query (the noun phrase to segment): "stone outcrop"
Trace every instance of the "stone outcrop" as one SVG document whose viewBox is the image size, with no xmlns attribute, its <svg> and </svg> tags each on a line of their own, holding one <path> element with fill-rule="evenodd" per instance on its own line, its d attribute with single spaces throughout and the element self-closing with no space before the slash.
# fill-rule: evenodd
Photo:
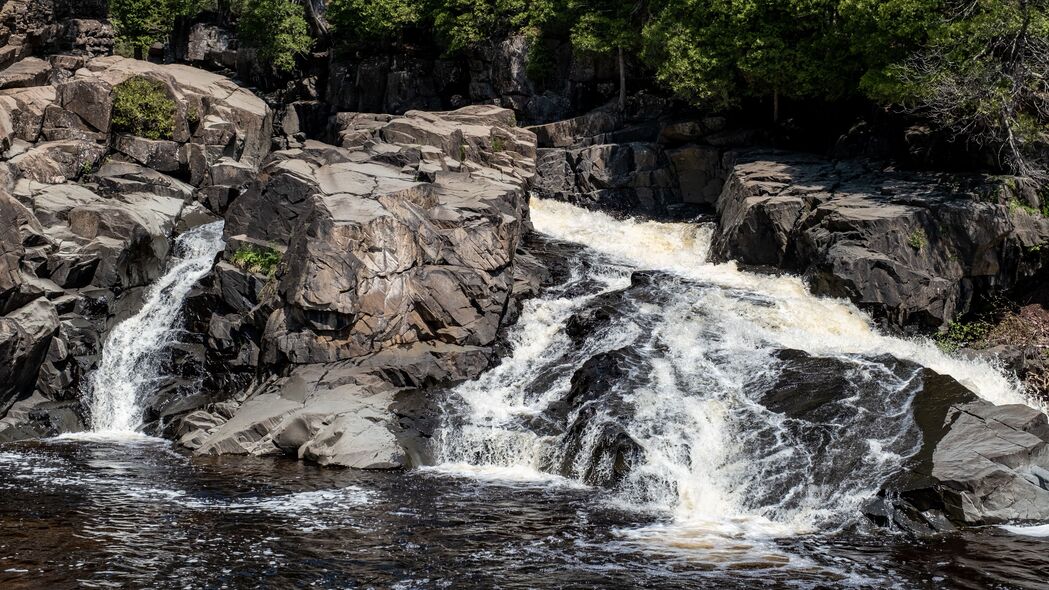
<svg viewBox="0 0 1049 590">
<path fill-rule="evenodd" d="M 282 253 L 284 261 L 270 278 L 220 261 L 207 299 L 214 310 L 206 327 L 209 364 L 240 368 L 253 385 L 243 395 L 186 415 L 172 433 L 199 453 L 286 453 L 327 464 L 374 468 L 402 467 L 410 460 L 394 436 L 395 418 L 388 408 L 400 392 L 475 376 L 489 364 L 500 330 L 529 281 L 521 278 L 518 247 L 526 228 L 528 187 L 534 174 L 534 135 L 514 127 L 512 111 L 479 105 L 445 113 L 410 112 L 403 116 L 339 115 L 343 148 L 308 140 L 300 147 L 275 152 L 226 211 L 227 259 L 243 248 L 267 248 Z"/>
<path fill-rule="evenodd" d="M 101 55 L 109 52 L 113 46 L 113 31 L 106 19 L 106 2 L 102 0 L 10 0 L 0 7 L 0 69 L 43 50 L 56 50 L 83 55 Z"/>
<path fill-rule="evenodd" d="M 730 147 L 744 144 L 753 137 L 749 132 L 729 132 L 725 130 L 726 120 L 712 116 L 698 121 L 659 121 L 651 111 L 651 106 L 633 99 L 631 106 L 637 113 L 621 113 L 608 106 L 571 119 L 528 128 L 536 133 L 540 146 L 537 157 L 539 172 L 536 191 L 539 196 L 571 202 L 584 207 L 628 213 L 637 212 L 658 216 L 680 216 L 713 209 L 725 181 L 727 171 L 723 165 L 724 155 Z"/>
<path fill-rule="evenodd" d="M 885 487 L 881 501 L 871 506 L 870 515 L 875 521 L 894 525 L 915 533 L 949 530 L 953 525 L 983 525 L 1007 522 L 1043 521 L 1049 518 L 1049 426 L 1045 413 L 1024 405 L 995 406 L 979 399 L 952 379 L 926 370 L 924 391 L 913 404 L 914 419 L 923 436 L 922 450 L 910 461 L 905 471 Z"/>
<path fill-rule="evenodd" d="M 1041 245 L 1049 239 L 1049 220 L 1018 203 L 1006 187 L 955 176 L 884 171 L 860 161 L 831 161 L 815 156 L 788 152 L 754 151 L 729 155 L 731 173 L 718 200 L 719 226 L 711 255 L 716 259 L 780 268 L 805 275 L 816 294 L 848 298 L 894 327 L 913 326 L 935 330 L 972 308 L 976 295 L 1006 291 L 1042 269 Z"/>
<path fill-rule="evenodd" d="M 28 57 L 10 65 L 0 73 L 0 317 L 5 385 L 0 393 L 0 440 L 46 435 L 83 428 L 82 380 L 95 366 L 108 328 L 137 309 L 144 289 L 163 273 L 177 233 L 217 218 L 206 209 L 207 191 L 234 191 L 229 175 L 214 174 L 234 166 L 253 176 L 269 148 L 270 109 L 261 100 L 222 77 L 182 66 L 166 66 L 115 57 L 90 59 L 84 52 L 40 58 Z M 172 141 L 155 141 L 116 132 L 111 126 L 112 88 L 135 75 L 159 81 L 176 106 Z"/>
</svg>

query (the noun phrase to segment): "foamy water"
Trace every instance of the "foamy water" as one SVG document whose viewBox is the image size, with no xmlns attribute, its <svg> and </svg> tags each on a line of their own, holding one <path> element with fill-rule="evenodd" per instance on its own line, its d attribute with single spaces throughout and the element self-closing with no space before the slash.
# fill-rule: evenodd
<svg viewBox="0 0 1049 590">
<path fill-rule="evenodd" d="M 662 524 L 623 532 L 627 540 L 703 550 L 710 562 L 755 560 L 770 567 L 796 563 L 767 540 L 841 527 L 853 521 L 879 488 L 921 445 L 910 415 L 910 402 L 921 387 L 921 373 L 891 359 L 907 360 L 951 376 L 993 404 L 1027 402 L 1017 384 L 988 362 L 951 357 L 927 340 L 907 340 L 879 334 L 868 317 L 849 302 L 813 296 L 798 277 L 762 275 L 740 270 L 736 265 L 707 263 L 713 228 L 708 225 L 621 220 L 558 202 L 532 199 L 531 214 L 536 231 L 556 239 L 587 246 L 593 254 L 587 264 L 576 264 L 568 284 L 589 284 L 589 289 L 555 289 L 527 303 L 509 338 L 513 352 L 496 367 L 455 389 L 460 412 L 436 437 L 440 472 L 481 479 L 507 476 L 542 483 L 555 468 L 576 481 L 615 470 L 612 464 L 591 464 L 607 424 L 621 426 L 642 450 L 643 459 L 613 485 L 608 500 L 618 507 L 669 517 Z M 800 421 L 766 409 L 752 396 L 776 378 L 782 364 L 776 352 L 790 349 L 837 361 L 844 369 L 850 391 L 842 391 L 830 423 Z M 625 347 L 638 351 L 642 365 L 630 369 L 630 383 L 611 384 L 615 404 L 592 403 L 576 457 L 567 456 L 568 436 L 533 426 L 555 402 L 567 396 L 576 362 Z M 639 301 L 610 328 L 579 344 L 565 334 L 566 322 L 602 295 L 628 287 L 633 270 L 658 271 L 680 279 L 659 280 L 660 302 Z M 823 435 L 831 440 L 813 445 Z"/>
<path fill-rule="evenodd" d="M 984 399 L 996 404 L 1031 403 L 1015 380 L 1005 375 L 1000 368 L 985 360 L 963 359 L 946 353 L 927 339 L 908 340 L 880 334 L 873 326 L 869 317 L 846 300 L 817 297 L 811 294 L 802 280 L 794 276 L 772 276 L 741 271 L 735 263 L 713 264 L 707 261 L 714 230 L 711 224 L 668 223 L 616 219 L 603 213 L 584 210 L 562 202 L 534 199 L 531 203 L 532 220 L 537 231 L 555 238 L 580 244 L 617 258 L 639 269 L 666 271 L 689 279 L 713 283 L 726 289 L 735 289 L 762 294 L 770 306 L 757 307 L 727 297 L 718 301 L 726 311 L 743 319 L 764 338 L 769 339 L 785 348 L 799 349 L 815 355 L 838 354 L 888 354 L 913 361 L 940 373 L 950 375 Z"/>
<path fill-rule="evenodd" d="M 114 327 L 105 341 L 99 367 L 91 376 L 85 393 L 89 400 L 90 424 L 93 431 L 110 437 L 138 430 L 142 421 L 141 397 L 161 383 L 163 378 L 160 372 L 164 351 L 177 333 L 177 326 L 186 298 L 195 284 L 210 271 L 215 257 L 223 248 L 222 233 L 223 223 L 219 221 L 192 229 L 177 239 L 174 256 L 164 275 L 148 288 L 142 308 L 135 314 Z"/>
</svg>

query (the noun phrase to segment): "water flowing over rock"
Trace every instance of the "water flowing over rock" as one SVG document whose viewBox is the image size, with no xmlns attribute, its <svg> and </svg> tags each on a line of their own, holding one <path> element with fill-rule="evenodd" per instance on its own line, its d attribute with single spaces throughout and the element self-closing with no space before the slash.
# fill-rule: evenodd
<svg viewBox="0 0 1049 590">
<path fill-rule="evenodd" d="M 388 409 L 398 391 L 475 376 L 487 365 L 513 301 L 530 282 L 521 277 L 518 248 L 527 223 L 527 189 L 534 173 L 534 135 L 514 128 L 511 111 L 479 105 L 445 113 L 410 112 L 403 116 L 340 116 L 344 148 L 307 140 L 302 147 L 275 151 L 227 212 L 228 257 L 241 248 L 262 247 L 281 252 L 285 260 L 270 278 L 221 263 L 213 297 L 222 302 L 206 326 L 212 362 L 243 366 L 247 380 L 259 369 L 264 375 L 231 410 L 201 410 L 188 415 L 176 430 L 182 441 L 200 453 L 286 453 L 328 464 L 387 469 L 407 465 L 407 456 L 393 436 L 394 416 Z M 251 347 L 250 360 L 243 357 L 245 346 Z"/>
<path fill-rule="evenodd" d="M 210 271 L 214 259 L 224 246 L 221 238 L 222 222 L 214 222 L 194 229 L 180 236 L 175 247 L 176 251 L 165 274 L 147 288 L 142 306 L 135 315 L 124 320 L 112 330 L 106 340 L 99 366 L 91 378 L 87 395 L 90 402 L 91 427 L 96 431 L 135 432 L 140 425 L 144 397 L 151 394 L 162 380 L 160 355 L 167 353 L 178 331 L 178 323 L 186 297 L 198 280 Z"/>
<path fill-rule="evenodd" d="M 711 227 L 615 219 L 557 203 L 533 201 L 532 218 L 538 231 L 591 248 L 566 255 L 575 267 L 541 297 L 527 302 L 519 324 L 509 334 L 511 352 L 498 366 L 451 391 L 446 402 L 433 401 L 446 418 L 433 435 L 433 456 L 443 469 L 458 473 L 510 472 L 539 479 L 553 475 L 608 488 L 621 505 L 662 511 L 690 538 L 700 538 L 715 547 L 732 542 L 756 543 L 763 537 L 862 526 L 860 515 L 866 510 L 876 522 L 891 524 L 877 513 L 886 503 L 923 524 L 906 527 L 913 532 L 929 532 L 928 521 L 983 523 L 1044 518 L 1039 511 L 1049 507 L 1045 482 L 1037 477 L 1046 467 L 1043 413 L 1025 405 L 1014 384 L 985 363 L 952 358 L 932 345 L 879 334 L 860 312 L 848 304 L 811 295 L 799 278 L 749 274 L 729 265 L 704 263 L 714 235 Z M 923 408 L 945 394 L 959 405 L 931 420 Z M 987 466 L 973 460 L 981 447 L 989 452 Z M 900 485 L 898 473 L 926 475 Z M 926 455 L 934 455 L 931 469 L 922 463 Z"/>
<path fill-rule="evenodd" d="M 215 176 L 212 171 L 238 167 L 251 177 L 268 151 L 272 115 L 265 102 L 221 76 L 182 66 L 156 64 L 117 57 L 91 58 L 92 52 L 74 49 L 72 53 L 41 59 L 25 56 L 0 74 L 0 215 L 0 314 L 9 314 L 11 354 L 19 355 L 18 375 L 4 395 L 5 416 L 0 422 L 0 438 L 46 436 L 83 428 L 88 413 L 78 392 L 85 388 L 85 377 L 97 368 L 103 342 L 112 327 L 139 311 L 147 287 L 161 278 L 171 258 L 177 235 L 217 219 L 201 194 L 203 186 L 212 192 L 237 190 L 222 182 L 240 182 L 228 175 Z M 112 130 L 112 88 L 134 76 L 155 80 L 174 104 L 172 140 L 156 142 Z M 25 314 L 23 310 L 49 307 L 57 316 L 57 326 L 38 331 L 40 313 Z M 63 3 L 37 2 L 31 9 L 52 6 L 56 19 L 69 12 Z M 20 4 L 11 2 L 4 7 L 6 16 Z M 38 50 L 40 45 L 22 45 L 26 53 Z"/>
</svg>

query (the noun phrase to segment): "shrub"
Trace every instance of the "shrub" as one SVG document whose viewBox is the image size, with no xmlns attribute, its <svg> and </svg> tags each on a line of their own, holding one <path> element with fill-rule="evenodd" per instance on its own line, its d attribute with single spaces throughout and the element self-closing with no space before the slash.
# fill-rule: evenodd
<svg viewBox="0 0 1049 590">
<path fill-rule="evenodd" d="M 963 346 L 969 346 L 985 338 L 991 330 L 991 325 L 984 321 L 975 321 L 973 322 L 951 322 L 948 326 L 946 331 L 936 336 L 936 342 L 939 347 L 945 351 L 952 352 Z"/>
<path fill-rule="evenodd" d="M 257 273 L 272 276 L 276 273 L 276 270 L 281 261 L 282 257 L 280 251 L 265 247 L 248 245 L 238 248 L 233 254 L 230 261 L 237 266 L 252 273 Z"/>
<path fill-rule="evenodd" d="M 156 140 L 163 139 L 171 139 L 173 135 L 176 104 L 167 94 L 165 85 L 161 82 L 138 76 L 131 78 L 113 88 L 112 126 L 116 131 Z"/>
<path fill-rule="evenodd" d="M 303 6 L 289 0 L 244 0 L 239 20 L 238 29 L 241 40 L 248 46 L 256 48 L 262 61 L 271 63 L 278 72 L 285 73 L 292 71 L 296 64 L 296 57 L 309 51 L 313 44 L 313 40 L 310 36 Z"/>
<path fill-rule="evenodd" d="M 907 241 L 908 245 L 909 245 L 916 250 L 921 251 L 927 244 L 927 238 L 925 233 L 922 229 L 917 229 L 910 234 Z"/>
</svg>

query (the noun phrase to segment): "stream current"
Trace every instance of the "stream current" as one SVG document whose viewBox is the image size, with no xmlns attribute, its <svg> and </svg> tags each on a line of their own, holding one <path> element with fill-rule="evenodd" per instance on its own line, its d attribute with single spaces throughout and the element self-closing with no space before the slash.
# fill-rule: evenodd
<svg viewBox="0 0 1049 590">
<path fill-rule="evenodd" d="M 93 409 L 121 408 L 120 421 L 93 417 L 98 432 L 2 446 L 0 459 L 0 588 L 176 588 L 493 588 L 1044 587 L 1049 567 L 1049 540 L 1036 529 L 982 528 L 919 541 L 866 524 L 861 508 L 921 444 L 908 407 L 921 386 L 920 366 L 950 375 L 993 403 L 1025 403 L 1016 386 L 991 365 L 946 356 L 930 343 L 885 337 L 871 328 L 868 318 L 848 303 L 812 297 L 798 278 L 756 274 L 706 262 L 711 227 L 621 220 L 554 202 L 533 201 L 532 218 L 543 243 L 564 257 L 560 284 L 525 304 L 520 320 L 508 333 L 508 354 L 498 366 L 446 393 L 444 424 L 435 437 L 436 466 L 395 473 L 331 470 L 277 458 L 191 458 L 164 441 L 133 433 L 138 416 L 126 390 L 94 379 Z M 112 334 L 105 353 L 134 371 L 152 371 L 174 319 L 164 315 L 152 323 L 155 343 L 129 338 L 126 345 L 152 349 L 129 355 Z M 213 257 L 218 237 L 204 232 L 208 240 L 184 243 L 179 278 L 201 272 L 191 260 Z M 164 288 L 179 297 L 185 279 Z"/>
</svg>

